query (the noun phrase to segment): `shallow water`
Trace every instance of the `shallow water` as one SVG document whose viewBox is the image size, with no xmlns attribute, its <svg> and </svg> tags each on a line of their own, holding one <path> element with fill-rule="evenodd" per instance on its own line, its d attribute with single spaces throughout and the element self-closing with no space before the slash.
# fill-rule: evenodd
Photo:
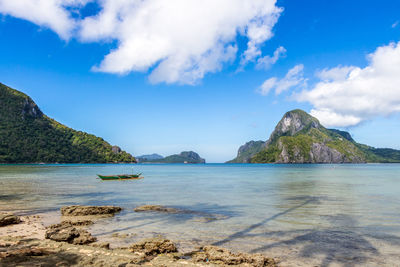
<svg viewBox="0 0 400 267">
<path fill-rule="evenodd" d="M 125 210 L 113 218 L 101 219 L 90 230 L 101 239 L 121 245 L 130 243 L 143 237 L 161 235 L 178 241 L 183 250 L 204 244 L 214 244 L 242 251 L 263 253 L 280 258 L 286 266 L 308 265 L 336 266 L 400 266 L 400 164 L 324 165 L 271 165 L 229 164 L 181 165 L 141 164 L 137 165 L 115 164 L 109 165 L 0 165 L 0 210 L 10 210 L 21 214 L 32 213 L 58 214 L 60 206 L 76 204 L 83 205 L 119 205 Z M 159 204 L 181 209 L 186 212 L 175 214 L 145 213 L 134 213 L 132 208 L 144 204 Z M 143 172 L 145 179 L 133 181 L 103 181 L 96 179 L 96 174 L 108 174 L 131 173 L 133 167 L 136 172 Z M 128 238 L 116 238 L 114 233 L 129 234 Z"/>
</svg>

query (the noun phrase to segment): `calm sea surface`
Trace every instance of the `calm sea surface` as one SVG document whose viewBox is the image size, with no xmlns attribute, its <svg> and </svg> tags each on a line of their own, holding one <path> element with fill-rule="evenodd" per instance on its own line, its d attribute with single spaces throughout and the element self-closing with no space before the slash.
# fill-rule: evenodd
<svg viewBox="0 0 400 267">
<path fill-rule="evenodd" d="M 125 210 L 113 218 L 103 219 L 91 227 L 91 231 L 101 239 L 122 243 L 129 243 L 143 237 L 162 235 L 179 242 L 183 249 L 203 244 L 214 244 L 243 251 L 263 253 L 279 257 L 290 265 L 296 259 L 305 264 L 315 264 L 326 266 L 331 264 L 346 265 L 350 263 L 365 266 L 400 266 L 400 164 L 322 165 L 280 165 L 214 164 L 197 165 L 175 164 L 166 165 L 150 164 L 134 165 L 116 164 L 112 165 L 0 165 L 0 210 L 8 210 L 22 214 L 37 213 L 54 214 L 59 221 L 58 209 L 62 206 L 75 204 L 84 205 L 119 205 Z M 132 208 L 144 204 L 157 204 L 182 209 L 182 213 L 173 214 L 151 213 L 135 213 Z M 96 174 L 110 174 L 131 173 L 133 168 L 135 172 L 142 172 L 145 179 L 134 181 L 102 181 L 96 178 Z M 116 240 L 115 233 L 127 234 L 128 238 Z"/>
</svg>

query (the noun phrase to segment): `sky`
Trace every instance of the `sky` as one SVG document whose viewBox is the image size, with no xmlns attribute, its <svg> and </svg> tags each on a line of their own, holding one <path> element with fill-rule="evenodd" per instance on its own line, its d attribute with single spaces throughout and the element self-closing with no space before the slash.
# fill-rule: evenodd
<svg viewBox="0 0 400 267">
<path fill-rule="evenodd" d="M 209 162 L 224 162 L 235 157 L 239 146 L 250 140 L 266 140 L 285 112 L 299 108 L 311 113 L 325 126 L 349 131 L 358 142 L 378 147 L 400 148 L 398 134 L 400 128 L 400 0 L 336 0 L 277 0 L 43 0 L 0 0 L 0 82 L 30 95 L 45 114 L 70 127 L 100 136 L 134 155 L 158 153 L 164 156 L 190 150 L 196 151 Z"/>
</svg>

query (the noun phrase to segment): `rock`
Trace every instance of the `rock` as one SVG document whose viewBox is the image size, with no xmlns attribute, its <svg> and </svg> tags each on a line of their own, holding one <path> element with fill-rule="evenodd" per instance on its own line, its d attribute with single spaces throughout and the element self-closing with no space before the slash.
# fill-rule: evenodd
<svg viewBox="0 0 400 267">
<path fill-rule="evenodd" d="M 99 215 L 112 215 L 122 210 L 122 208 L 121 207 L 113 206 L 81 206 L 75 205 L 71 206 L 61 207 L 61 214 L 64 216 L 80 216 Z"/>
<path fill-rule="evenodd" d="M 214 246 L 205 246 L 198 252 L 194 252 L 192 255 L 192 260 L 196 262 L 207 262 L 215 264 L 228 265 L 232 265 L 249 264 L 250 266 L 261 267 L 275 267 L 278 265 L 274 259 L 266 257 L 260 254 L 235 253 L 233 253 L 226 249 Z"/>
<path fill-rule="evenodd" d="M 112 152 L 115 154 L 121 153 L 121 151 L 122 151 L 120 147 L 116 146 L 112 146 Z"/>
<path fill-rule="evenodd" d="M 90 233 L 85 230 L 79 229 L 77 229 L 68 224 L 62 223 L 60 224 L 53 225 L 49 227 L 48 226 L 45 236 L 45 238 L 59 242 L 67 242 L 67 243 L 80 245 L 92 243 L 98 240 L 90 234 Z"/>
<path fill-rule="evenodd" d="M 137 207 L 133 210 L 136 212 L 152 211 L 163 212 L 172 213 L 176 213 L 181 212 L 178 210 L 173 208 L 169 208 L 164 206 L 158 205 L 145 205 Z"/>
<path fill-rule="evenodd" d="M 11 250 L 4 252 L 0 252 L 0 259 L 5 258 L 17 256 L 21 257 L 24 256 L 42 256 L 47 254 L 48 252 L 42 248 L 32 247 L 27 247 L 25 248 L 20 248 Z"/>
<path fill-rule="evenodd" d="M 110 243 L 106 242 L 98 242 L 90 244 L 90 246 L 98 248 L 109 249 L 110 249 Z"/>
<path fill-rule="evenodd" d="M 146 239 L 132 245 L 131 244 L 130 250 L 133 252 L 138 252 L 143 253 L 146 255 L 155 255 L 165 253 L 170 253 L 177 252 L 177 249 L 174 243 L 167 239 L 159 238 L 149 238 L 151 239 Z"/>
<path fill-rule="evenodd" d="M 68 221 L 62 221 L 61 224 L 72 226 L 88 226 L 94 224 L 94 222 L 90 220 L 86 220 L 72 221 L 66 220 Z"/>
<path fill-rule="evenodd" d="M 0 226 L 4 226 L 12 224 L 17 224 L 21 222 L 20 218 L 17 216 L 10 213 L 0 213 Z"/>
</svg>

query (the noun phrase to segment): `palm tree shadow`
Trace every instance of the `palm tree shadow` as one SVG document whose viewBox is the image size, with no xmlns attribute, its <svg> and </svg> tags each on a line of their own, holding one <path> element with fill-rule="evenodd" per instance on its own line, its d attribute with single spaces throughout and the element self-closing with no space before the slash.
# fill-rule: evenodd
<svg viewBox="0 0 400 267">
<path fill-rule="evenodd" d="M 374 257 L 379 255 L 379 251 L 367 240 L 360 234 L 353 231 L 333 229 L 328 229 L 324 230 L 311 230 L 304 234 L 301 234 L 290 239 L 266 245 L 251 251 L 252 253 L 263 252 L 275 247 L 288 246 L 286 247 L 302 246 L 299 255 L 300 257 L 309 258 L 316 258 L 322 255 L 323 259 L 320 265 L 322 267 L 328 266 L 334 262 L 341 264 L 344 266 L 353 266 L 369 262 Z"/>
<path fill-rule="evenodd" d="M 312 203 L 318 203 L 319 199 L 315 197 L 299 197 L 290 200 L 304 200 L 303 202 L 263 220 L 231 235 L 222 240 L 213 243 L 213 245 L 219 246 L 237 239 L 262 236 L 262 237 L 275 236 L 282 240 L 261 246 L 250 251 L 252 253 L 265 252 L 273 248 L 280 247 L 300 247 L 299 257 L 321 259 L 319 266 L 326 267 L 334 263 L 346 266 L 353 266 L 373 262 L 379 266 L 382 257 L 378 249 L 366 239 L 375 239 L 381 242 L 384 241 L 391 245 L 400 247 L 400 238 L 393 235 L 378 236 L 369 234 L 364 234 L 358 230 L 358 222 L 353 216 L 341 214 L 326 216 L 332 227 L 325 229 L 294 230 L 256 233 L 252 231 L 265 225 L 270 222 L 295 210 Z"/>
<path fill-rule="evenodd" d="M 268 223 L 269 222 L 289 213 L 310 203 L 314 202 L 318 202 L 318 199 L 314 197 L 307 197 L 304 202 L 303 202 L 284 211 L 276 214 L 263 220 L 260 222 L 252 225 L 248 227 L 241 231 L 235 233 L 222 240 L 213 243 L 213 245 L 218 246 L 229 242 L 236 239 L 241 238 L 245 236 L 249 233 L 255 229 L 260 227 Z"/>
</svg>

